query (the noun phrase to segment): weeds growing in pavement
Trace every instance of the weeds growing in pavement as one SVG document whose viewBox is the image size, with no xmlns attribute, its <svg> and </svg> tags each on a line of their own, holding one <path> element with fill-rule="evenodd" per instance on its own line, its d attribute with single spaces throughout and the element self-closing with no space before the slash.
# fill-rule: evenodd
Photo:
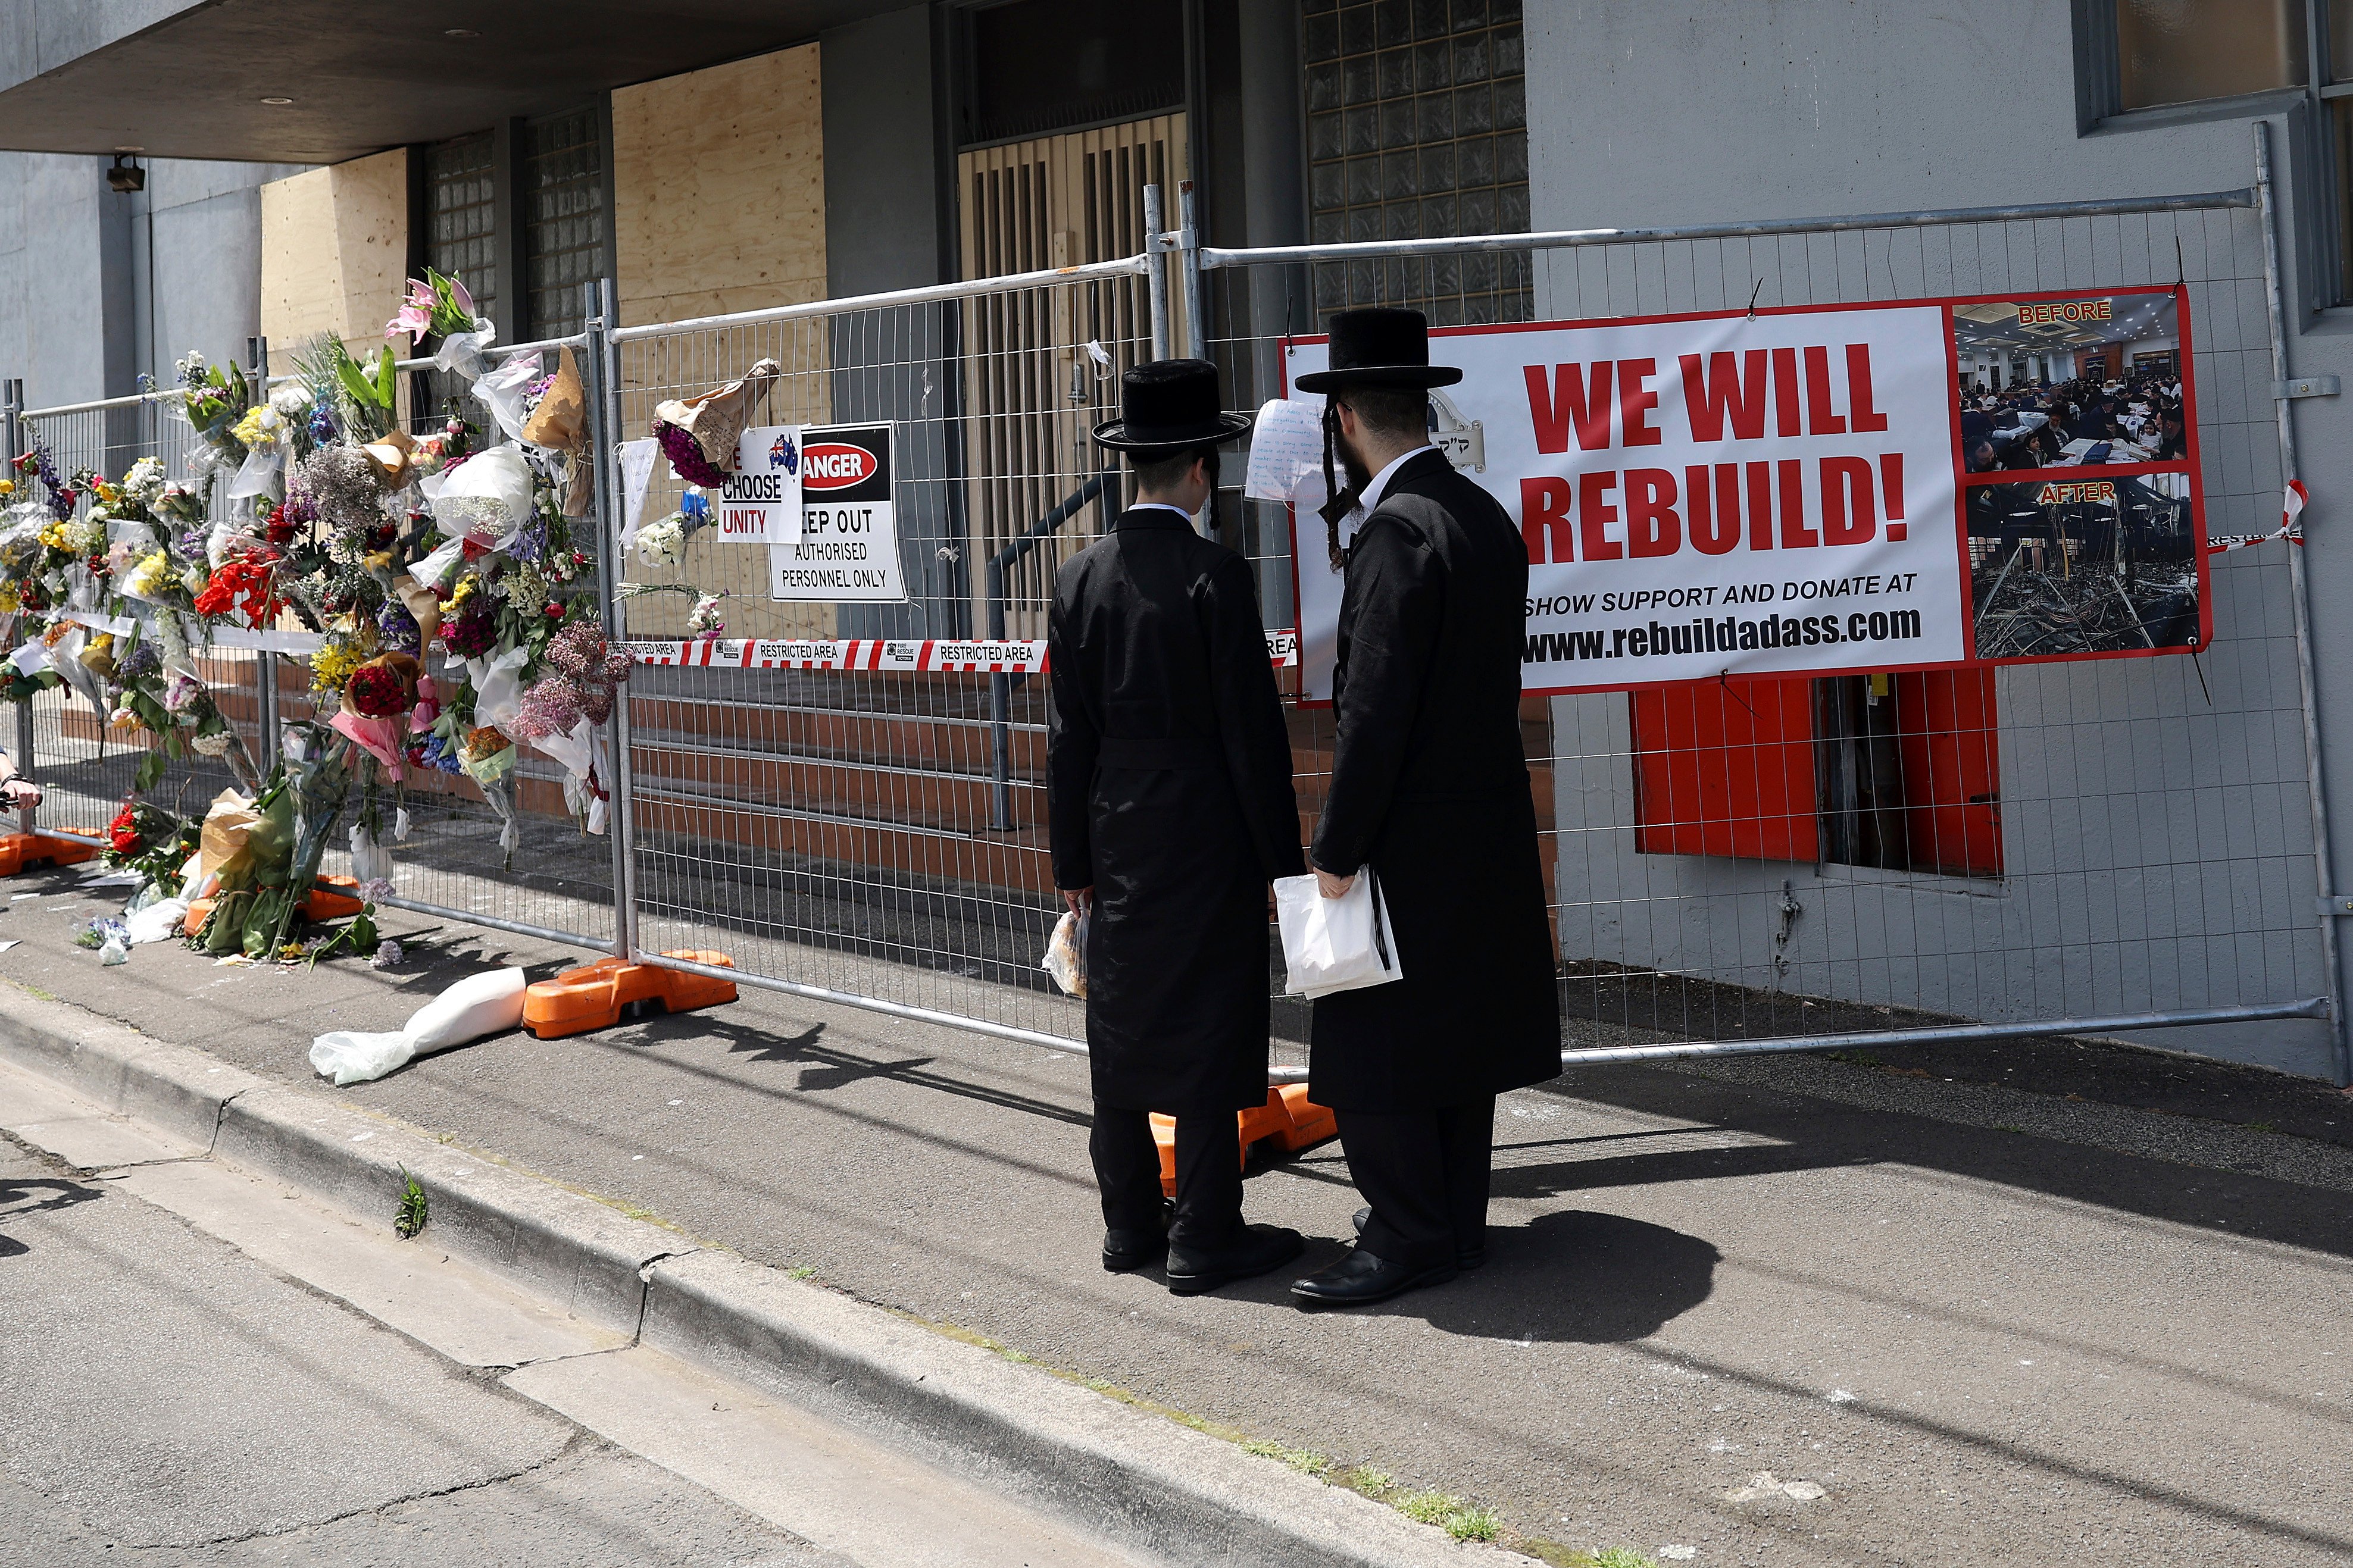
<svg viewBox="0 0 2353 1568">
<path fill-rule="evenodd" d="M 814 1277 L 818 1271 L 814 1267 L 803 1266 L 786 1271 L 787 1278 L 798 1280 L 806 1280 Z"/>
<path fill-rule="evenodd" d="M 1391 1500 L 1391 1506 L 1417 1522 L 1434 1525 L 1442 1524 L 1448 1516 L 1465 1508 L 1464 1500 L 1454 1495 L 1435 1491 L 1422 1491 L 1407 1494 Z"/>
<path fill-rule="evenodd" d="M 1502 1531 L 1502 1517 L 1493 1510 L 1474 1507 L 1458 1510 L 1440 1522 L 1451 1537 L 1459 1541 L 1493 1542 Z"/>
<path fill-rule="evenodd" d="M 1311 1450 L 1289 1447 L 1268 1440 L 1252 1440 L 1242 1444 L 1244 1451 L 1255 1456 L 1275 1459 L 1308 1476 L 1322 1478 L 1331 1469 L 1332 1462 L 1327 1457 Z"/>
<path fill-rule="evenodd" d="M 401 1172 L 404 1180 L 395 1220 L 396 1232 L 403 1239 L 414 1238 L 426 1227 L 428 1220 L 428 1199 L 427 1194 L 416 1178 L 402 1167 Z"/>
<path fill-rule="evenodd" d="M 1394 1489 L 1397 1483 L 1393 1475 L 1372 1465 L 1365 1464 L 1354 1468 L 1340 1478 L 1342 1483 L 1367 1497 L 1377 1499 Z"/>
<path fill-rule="evenodd" d="M 1607 1549 L 1590 1559 L 1593 1568 L 1660 1568 L 1654 1559 L 1629 1548 L 1618 1547 Z"/>
</svg>

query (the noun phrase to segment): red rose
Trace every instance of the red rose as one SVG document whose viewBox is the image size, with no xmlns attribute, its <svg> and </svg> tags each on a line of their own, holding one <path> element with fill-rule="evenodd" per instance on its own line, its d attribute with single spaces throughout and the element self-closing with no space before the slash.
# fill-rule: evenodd
<svg viewBox="0 0 2353 1568">
<path fill-rule="evenodd" d="M 544 607 L 544 615 L 551 619 L 561 619 L 565 613 L 562 605 L 554 602 L 549 602 Z"/>
</svg>

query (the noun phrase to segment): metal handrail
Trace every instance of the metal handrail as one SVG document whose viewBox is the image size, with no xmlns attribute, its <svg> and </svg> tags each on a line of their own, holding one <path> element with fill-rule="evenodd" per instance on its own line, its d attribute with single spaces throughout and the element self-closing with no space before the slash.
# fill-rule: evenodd
<svg viewBox="0 0 2353 1568">
<path fill-rule="evenodd" d="M 1008 541 L 989 561 L 986 569 L 988 636 L 1000 641 L 1005 636 L 1005 573 L 1059 530 L 1063 523 L 1115 485 L 1116 474 L 1108 470 L 1097 473 L 1016 538 Z M 996 831 L 1008 831 L 1013 826 L 1009 753 L 1011 676 L 997 672 L 990 678 L 993 824 Z"/>
<path fill-rule="evenodd" d="M 608 333 L 608 342 L 628 342 L 686 331 L 740 326 L 840 314 L 856 310 L 982 298 L 1013 289 L 1147 274 L 1150 258 L 1140 255 L 1094 263 L 863 295 L 815 300 L 797 304 L 617 329 Z"/>
</svg>

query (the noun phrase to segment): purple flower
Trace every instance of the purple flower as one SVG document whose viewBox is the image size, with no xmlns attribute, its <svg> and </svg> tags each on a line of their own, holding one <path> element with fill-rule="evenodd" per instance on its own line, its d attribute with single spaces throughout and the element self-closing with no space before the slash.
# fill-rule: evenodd
<svg viewBox="0 0 2353 1568">
<path fill-rule="evenodd" d="M 396 967 L 405 961 L 405 951 L 398 941 L 385 938 L 379 944 L 371 961 L 371 966 L 380 970 Z"/>
<path fill-rule="evenodd" d="M 417 623 L 398 599 L 387 599 L 377 618 L 385 647 L 390 650 L 416 654 L 421 650 L 422 634 Z"/>
<path fill-rule="evenodd" d="M 687 482 L 709 488 L 724 488 L 728 475 L 710 462 L 691 432 L 664 421 L 655 421 L 653 433 L 678 475 Z"/>
<path fill-rule="evenodd" d="M 358 893 L 364 901 L 371 904 L 382 902 L 393 897 L 396 891 L 395 885 L 387 879 L 378 877 L 367 879 L 359 885 Z"/>
</svg>

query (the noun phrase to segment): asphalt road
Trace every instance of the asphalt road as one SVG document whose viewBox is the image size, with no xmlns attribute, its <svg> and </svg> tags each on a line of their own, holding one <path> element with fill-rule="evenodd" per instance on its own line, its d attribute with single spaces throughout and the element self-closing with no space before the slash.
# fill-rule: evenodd
<svg viewBox="0 0 2353 1568">
<path fill-rule="evenodd" d="M 122 1191 L 0 1139 L 0 1565 L 63 1568 L 101 1563 L 234 1564 L 815 1564 L 828 1560 L 806 1543 L 312 1291 Z"/>
<path fill-rule="evenodd" d="M 1516 1531 L 1572 1545 L 1690 1546 L 1698 1563 L 1870 1564 L 2081 1561 L 2341 1563 L 2353 1550 L 2353 1326 L 2341 1308 L 2353 1260 L 2353 1152 L 2313 1138 L 1813 1058 L 1710 1068 L 1591 1069 L 1505 1099 L 1488 1268 L 1452 1285 L 1358 1314 L 1299 1314 L 1276 1278 L 1191 1301 L 1170 1298 L 1155 1275 L 1104 1276 L 1086 1160 L 1085 1063 L 1077 1057 L 749 992 L 735 1006 L 556 1043 L 510 1036 L 430 1059 L 347 1098 L 882 1304 L 978 1333 L 1183 1412 L 1494 1505 Z M 291 1081 L 316 1031 L 392 1026 L 438 986 L 487 962 L 555 963 L 554 949 L 445 931 L 406 975 L 216 968 L 181 949 L 145 949 L 111 972 L 65 945 L 72 901 L 9 910 L 0 974 Z M 1336 1144 L 1251 1179 L 1251 1214 L 1310 1233 L 1309 1268 L 1337 1256 L 1356 1199 Z"/>
</svg>

